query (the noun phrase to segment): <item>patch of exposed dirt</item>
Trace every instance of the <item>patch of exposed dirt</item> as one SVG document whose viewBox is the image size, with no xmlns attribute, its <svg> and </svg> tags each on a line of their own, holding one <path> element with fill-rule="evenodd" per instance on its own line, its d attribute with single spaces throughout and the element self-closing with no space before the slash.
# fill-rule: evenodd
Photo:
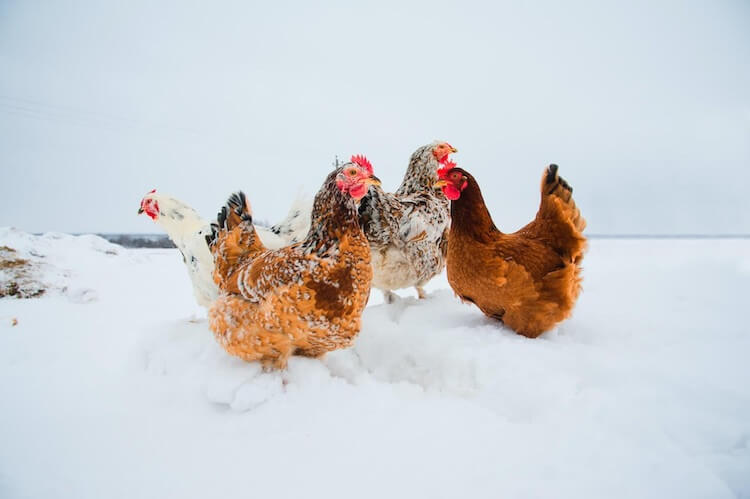
<svg viewBox="0 0 750 499">
<path fill-rule="evenodd" d="M 16 250 L 7 246 L 0 246 L 0 297 L 33 298 L 41 296 L 47 291 L 44 286 L 34 278 L 35 265 L 27 259 L 19 258 Z"/>
</svg>

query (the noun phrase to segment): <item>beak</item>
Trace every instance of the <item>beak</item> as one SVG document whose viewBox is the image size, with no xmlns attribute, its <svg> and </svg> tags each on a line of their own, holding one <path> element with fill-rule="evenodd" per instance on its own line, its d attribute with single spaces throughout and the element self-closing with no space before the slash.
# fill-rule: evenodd
<svg viewBox="0 0 750 499">
<path fill-rule="evenodd" d="M 448 185 L 448 181 L 442 179 L 440 180 L 439 180 L 433 184 L 433 188 L 437 189 L 445 186 Z"/>
<path fill-rule="evenodd" d="M 457 148 L 456 148 L 452 146 L 451 147 L 451 153 L 456 153 L 458 152 Z"/>
<path fill-rule="evenodd" d="M 138 215 L 142 214 L 144 210 L 141 208 L 139 208 L 137 213 Z"/>
<path fill-rule="evenodd" d="M 379 186 L 381 185 L 381 181 L 374 175 L 369 177 L 365 180 L 366 185 L 372 185 Z"/>
</svg>

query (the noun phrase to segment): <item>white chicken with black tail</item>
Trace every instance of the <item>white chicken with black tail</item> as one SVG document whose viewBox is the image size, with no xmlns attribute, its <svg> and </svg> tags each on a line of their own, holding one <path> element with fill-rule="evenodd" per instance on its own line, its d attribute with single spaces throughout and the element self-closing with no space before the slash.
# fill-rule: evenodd
<svg viewBox="0 0 750 499">
<path fill-rule="evenodd" d="M 144 213 L 164 229 L 170 239 L 181 252 L 191 280 L 196 301 L 200 306 L 208 308 L 218 296 L 218 288 L 213 280 L 214 260 L 206 241 L 206 237 L 211 235 L 210 222 L 204 219 L 192 208 L 180 200 L 153 190 L 143 197 L 138 211 L 139 215 Z M 265 246 L 270 249 L 277 249 L 303 240 L 309 230 L 312 202 L 300 196 L 293 204 L 286 218 L 279 223 L 269 228 L 256 226 L 257 233 Z"/>
</svg>

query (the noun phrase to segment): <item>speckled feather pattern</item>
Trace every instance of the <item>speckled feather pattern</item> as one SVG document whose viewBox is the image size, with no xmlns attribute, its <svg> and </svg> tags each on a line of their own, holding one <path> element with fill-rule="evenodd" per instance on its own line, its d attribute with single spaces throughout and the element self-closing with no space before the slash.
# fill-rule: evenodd
<svg viewBox="0 0 750 499">
<path fill-rule="evenodd" d="M 445 243 L 450 220 L 449 211 L 449 202 L 442 193 L 432 188 L 437 179 L 436 172 L 440 166 L 432 152 L 438 141 L 420 148 L 411 156 L 408 168 L 401 185 L 395 193 L 386 193 L 380 187 L 372 188 L 360 204 L 359 213 L 362 226 L 371 246 L 374 275 L 372 286 L 387 291 L 413 286 L 420 287 L 442 271 L 445 265 Z"/>
<path fill-rule="evenodd" d="M 266 366 L 284 368 L 290 355 L 318 356 L 335 349 L 349 346 L 360 329 L 362 313 L 369 297 L 372 275 L 369 244 L 359 225 L 354 201 L 335 186 L 335 175 L 340 169 L 330 174 L 314 200 L 311 226 L 306 238 L 299 243 L 277 250 L 265 250 L 256 240 L 252 223 L 243 220 L 230 230 L 220 229 L 212 246 L 217 262 L 215 278 L 223 293 L 209 310 L 209 325 L 219 343 L 230 353 L 249 361 L 259 360 Z M 228 256 L 235 259 L 234 266 L 218 264 Z M 232 235 L 241 232 L 241 237 Z"/>
</svg>

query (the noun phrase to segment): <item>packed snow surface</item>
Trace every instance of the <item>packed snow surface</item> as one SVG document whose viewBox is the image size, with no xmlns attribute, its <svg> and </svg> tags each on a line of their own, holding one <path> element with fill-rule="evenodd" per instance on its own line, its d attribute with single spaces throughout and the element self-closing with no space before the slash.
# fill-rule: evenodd
<svg viewBox="0 0 750 499">
<path fill-rule="evenodd" d="M 323 497 L 327 498 L 426 497 L 715 498 L 750 497 L 750 332 L 745 318 L 750 286 L 750 240 L 593 240 L 585 261 L 583 293 L 572 318 L 536 340 L 521 338 L 454 298 L 443 275 L 431 283 L 426 301 L 407 296 L 388 306 L 374 289 L 356 345 L 319 359 L 292 358 L 287 371 L 263 373 L 258 365 L 231 358 L 217 345 L 193 299 L 190 283 L 178 250 L 126 250 L 93 236 L 31 235 L 0 228 L 0 243 L 42 263 L 49 290 L 40 299 L 0 299 L 0 498 Z"/>
</svg>

